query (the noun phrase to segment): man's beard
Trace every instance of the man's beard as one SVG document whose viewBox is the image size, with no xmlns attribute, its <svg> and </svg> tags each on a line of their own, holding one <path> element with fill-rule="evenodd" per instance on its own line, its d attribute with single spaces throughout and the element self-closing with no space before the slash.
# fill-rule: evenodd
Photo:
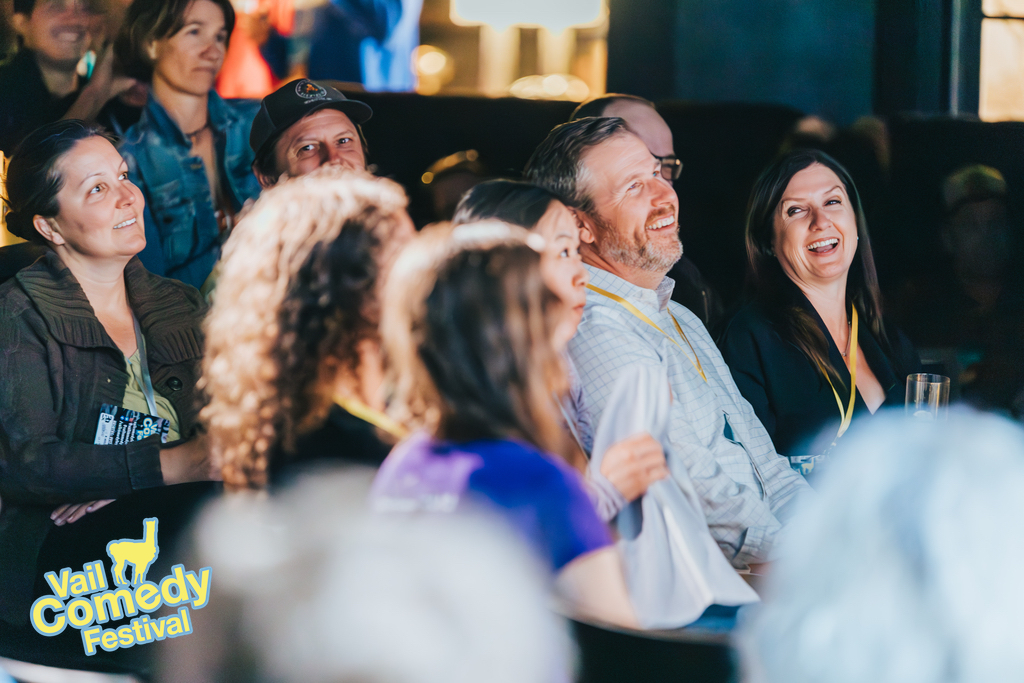
<svg viewBox="0 0 1024 683">
<path fill-rule="evenodd" d="M 679 260 L 684 252 L 676 230 L 673 242 L 659 246 L 654 245 L 649 238 L 641 242 L 639 236 L 631 240 L 623 236 L 601 216 L 592 214 L 598 232 L 599 252 L 604 259 L 649 272 L 668 272 Z"/>
</svg>

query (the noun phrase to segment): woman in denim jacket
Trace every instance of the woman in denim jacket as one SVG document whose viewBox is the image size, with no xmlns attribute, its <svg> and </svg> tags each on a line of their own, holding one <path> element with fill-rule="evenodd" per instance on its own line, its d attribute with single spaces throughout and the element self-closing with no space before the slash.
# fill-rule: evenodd
<svg viewBox="0 0 1024 683">
<path fill-rule="evenodd" d="M 127 74 L 151 83 L 151 94 L 139 122 L 128 130 L 120 149 L 129 166 L 130 179 L 142 189 L 146 202 L 147 247 L 139 256 L 149 271 L 201 287 L 219 257 L 221 245 L 246 200 L 257 198 L 260 188 L 251 170 L 253 156 L 247 138 L 260 102 L 249 100 L 223 100 L 212 89 L 223 61 L 236 16 L 229 0 L 134 0 L 115 46 Z"/>
</svg>

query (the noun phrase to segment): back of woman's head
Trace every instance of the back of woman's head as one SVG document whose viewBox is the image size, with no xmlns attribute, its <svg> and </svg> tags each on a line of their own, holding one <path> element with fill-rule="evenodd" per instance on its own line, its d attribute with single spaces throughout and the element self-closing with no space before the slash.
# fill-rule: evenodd
<svg viewBox="0 0 1024 683">
<path fill-rule="evenodd" d="M 320 423 L 328 411 L 339 371 L 353 371 L 359 366 L 359 346 L 363 341 L 376 339 L 381 261 L 389 236 L 405 219 L 406 198 L 400 187 L 391 181 L 329 165 L 266 190 L 226 243 L 212 310 L 206 322 L 207 344 L 202 383 L 211 399 L 202 413 L 210 428 L 215 453 L 223 459 L 225 482 L 234 487 L 264 486 L 270 453 L 292 451 L 298 435 Z"/>
<path fill-rule="evenodd" d="M 43 126 L 35 130 L 24 139 L 10 158 L 6 179 L 7 228 L 13 234 L 23 239 L 42 244 L 47 244 L 32 224 L 35 216 L 50 218 L 57 216 L 60 211 L 57 196 L 64 184 L 64 179 L 58 167 L 59 163 L 75 146 L 79 141 L 95 136 L 106 136 L 99 127 L 79 120 L 60 120 Z"/>
<path fill-rule="evenodd" d="M 397 263 L 386 292 L 383 332 L 396 391 L 395 416 L 411 425 L 428 427 L 438 438 L 460 441 L 482 438 L 515 437 L 555 452 L 562 451 L 561 430 L 552 417 L 553 393 L 563 390 L 564 372 L 551 340 L 560 302 L 540 278 L 538 244 L 530 246 L 533 235 L 508 225 L 493 223 L 438 228 L 408 246 Z"/>
<path fill-rule="evenodd" d="M 469 190 L 459 203 L 452 221 L 456 225 L 487 220 L 496 220 L 529 229 L 534 228 L 557 197 L 546 189 L 527 183 L 503 179 L 483 182 Z"/>
<path fill-rule="evenodd" d="M 146 82 L 151 81 L 155 64 L 151 49 L 153 41 L 171 37 L 184 26 L 186 12 L 195 0 L 133 0 L 127 11 L 120 31 L 114 41 L 114 51 L 121 69 L 125 75 Z M 235 13 L 231 0 L 210 0 L 223 11 L 225 31 L 229 41 L 235 22 Z"/>
</svg>

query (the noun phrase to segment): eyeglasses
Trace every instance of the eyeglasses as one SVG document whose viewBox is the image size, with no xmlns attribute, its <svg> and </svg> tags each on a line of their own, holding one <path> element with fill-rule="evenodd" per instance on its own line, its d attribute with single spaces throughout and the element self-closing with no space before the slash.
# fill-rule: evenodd
<svg viewBox="0 0 1024 683">
<path fill-rule="evenodd" d="M 661 174 L 664 179 L 670 182 L 674 181 L 680 177 L 683 165 L 681 160 L 677 157 L 673 155 L 663 156 L 654 155 L 659 161 L 661 165 Z"/>
</svg>

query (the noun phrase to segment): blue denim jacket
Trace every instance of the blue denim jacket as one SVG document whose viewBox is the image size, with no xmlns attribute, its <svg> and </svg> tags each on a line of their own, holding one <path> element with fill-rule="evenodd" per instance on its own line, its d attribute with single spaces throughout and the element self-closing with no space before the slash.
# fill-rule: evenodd
<svg viewBox="0 0 1024 683">
<path fill-rule="evenodd" d="M 139 255 L 146 268 L 156 274 L 177 279 L 198 288 L 202 286 L 219 257 L 222 241 L 215 215 L 215 208 L 202 158 L 191 155 L 191 142 L 151 93 L 139 122 L 128 130 L 120 148 L 129 168 L 129 178 L 142 189 L 146 204 L 144 215 L 147 245 Z M 251 125 L 261 103 L 254 100 L 224 100 L 211 90 L 208 104 L 210 124 L 214 132 L 223 187 L 238 212 L 245 200 L 259 196 L 260 187 L 251 170 L 253 155 L 248 143 Z"/>
</svg>

